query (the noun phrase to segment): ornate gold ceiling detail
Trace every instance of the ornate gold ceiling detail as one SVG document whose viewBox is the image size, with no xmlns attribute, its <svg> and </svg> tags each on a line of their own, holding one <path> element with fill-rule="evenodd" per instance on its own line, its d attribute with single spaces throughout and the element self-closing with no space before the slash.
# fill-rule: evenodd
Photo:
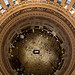
<svg viewBox="0 0 75 75">
<path fill-rule="evenodd" d="M 73 20 L 71 23 L 63 14 L 59 13 L 57 12 L 59 11 L 53 10 L 51 7 L 51 9 L 46 6 L 45 8 L 45 6 L 43 7 L 42 5 L 37 7 L 38 6 L 33 5 L 35 6 L 30 7 L 30 6 L 26 8 L 20 10 L 19 8 L 18 11 L 14 11 L 14 13 L 10 15 L 9 13 L 10 16 L 4 19 L 6 20 L 2 21 L 1 20 L 0 33 L 1 31 L 0 36 L 0 54 L 1 52 L 0 57 L 1 61 L 0 63 L 1 65 L 0 65 L 5 74 L 10 75 L 6 69 L 7 66 L 9 66 L 9 68 L 11 68 L 9 64 L 6 65 L 6 62 L 3 62 L 8 59 L 5 59 L 5 55 L 8 55 L 4 53 L 6 52 L 5 50 L 6 46 L 5 48 L 6 43 L 6 39 L 10 39 L 8 38 L 10 33 L 13 32 L 13 34 L 15 33 L 19 33 L 20 29 L 17 29 L 20 27 L 16 27 L 20 25 L 20 24 L 25 25 L 26 20 L 29 19 L 29 21 L 31 16 L 31 20 L 33 19 L 37 19 L 41 17 L 41 18 L 45 19 L 44 18 L 48 20 L 48 21 L 52 21 L 54 23 L 55 21 L 55 25 L 58 25 L 61 30 L 65 32 L 63 33 L 65 33 L 67 34 L 63 36 L 66 36 L 69 40 L 70 42 L 66 44 L 69 44 L 71 47 L 70 51 L 71 57 L 69 58 L 70 62 L 67 64 L 67 68 L 66 69 L 68 70 L 66 70 L 62 68 L 61 71 L 63 70 L 64 73 L 65 71 L 64 75 L 70 74 L 70 72 L 72 69 L 74 65 L 75 53 L 74 54 L 75 50 L 75 30 Z M 14 71 L 11 71 L 13 69 L 10 69 L 10 74 L 11 73 L 13 74 Z M 32 22 L 29 23 L 32 25 Z M 1 66 L 2 64 L 4 66 Z M 8 60 L 7 62 L 9 63 Z M 23 23 L 25 24 L 22 24 Z"/>
</svg>

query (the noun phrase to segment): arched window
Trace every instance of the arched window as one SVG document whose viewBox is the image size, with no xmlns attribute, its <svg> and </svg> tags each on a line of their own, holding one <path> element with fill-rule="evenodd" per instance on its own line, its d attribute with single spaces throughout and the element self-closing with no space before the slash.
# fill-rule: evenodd
<svg viewBox="0 0 75 75">
<path fill-rule="evenodd" d="M 7 6 L 7 7 L 11 7 L 11 6 L 8 0 L 4 0 L 4 1 Z"/>
<path fill-rule="evenodd" d="M 5 11 L 3 8 L 1 2 L 0 5 L 0 10 L 3 14 Z"/>
<path fill-rule="evenodd" d="M 71 14 L 74 14 L 75 12 L 75 3 L 74 3 L 70 11 Z"/>
<path fill-rule="evenodd" d="M 65 5 L 65 7 L 63 8 L 67 9 L 67 6 L 70 4 L 71 0 L 66 0 Z"/>
<path fill-rule="evenodd" d="M 69 5 L 71 1 L 72 0 L 66 0 L 66 3 L 64 4 Z"/>
</svg>

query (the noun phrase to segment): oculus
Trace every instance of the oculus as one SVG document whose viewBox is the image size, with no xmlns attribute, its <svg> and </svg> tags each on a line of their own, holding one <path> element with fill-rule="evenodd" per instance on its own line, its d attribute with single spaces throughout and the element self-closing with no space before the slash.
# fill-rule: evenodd
<svg viewBox="0 0 75 75">
<path fill-rule="evenodd" d="M 33 53 L 36 54 L 40 54 L 40 50 L 33 50 Z"/>
</svg>

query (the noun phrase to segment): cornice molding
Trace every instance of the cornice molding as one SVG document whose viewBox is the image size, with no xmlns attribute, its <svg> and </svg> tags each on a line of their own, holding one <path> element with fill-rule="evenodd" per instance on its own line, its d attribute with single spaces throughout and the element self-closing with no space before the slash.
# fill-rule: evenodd
<svg viewBox="0 0 75 75">
<path fill-rule="evenodd" d="M 14 13 L 10 15 L 9 17 L 6 15 L 7 18 L 4 20 L 1 21 L 1 23 L 0 23 L 1 25 L 0 25 L 0 30 L 2 30 L 4 26 L 8 23 L 9 21 L 16 17 L 16 16 L 20 15 L 20 14 L 27 13 L 27 12 L 32 12 L 32 11 L 40 11 L 40 12 L 46 12 L 56 16 L 62 20 L 70 27 L 70 29 L 72 30 L 75 36 L 75 26 L 74 25 L 75 23 L 72 22 L 72 20 L 71 21 L 69 20 L 65 16 L 63 16 L 63 14 L 60 13 L 61 11 L 59 13 L 56 10 L 58 10 L 59 11 L 57 8 L 56 10 L 53 9 L 51 7 L 50 8 L 47 5 L 44 5 L 44 7 L 42 5 L 41 6 L 36 6 L 35 5 L 31 7 L 31 6 L 28 5 L 27 8 L 25 8 L 23 9 L 23 8 L 20 10 L 19 8 L 17 11 L 14 11 Z M 13 12 L 13 11 L 10 11 Z M 62 12 L 63 13 L 63 12 Z M 1 31 L 0 32 L 1 32 Z"/>
</svg>

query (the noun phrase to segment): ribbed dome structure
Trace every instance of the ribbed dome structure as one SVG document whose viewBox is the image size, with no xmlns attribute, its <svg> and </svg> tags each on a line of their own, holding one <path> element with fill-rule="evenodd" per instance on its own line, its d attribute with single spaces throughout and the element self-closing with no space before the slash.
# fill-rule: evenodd
<svg viewBox="0 0 75 75">
<path fill-rule="evenodd" d="M 75 75 L 75 0 L 0 0 L 0 75 Z"/>
</svg>

